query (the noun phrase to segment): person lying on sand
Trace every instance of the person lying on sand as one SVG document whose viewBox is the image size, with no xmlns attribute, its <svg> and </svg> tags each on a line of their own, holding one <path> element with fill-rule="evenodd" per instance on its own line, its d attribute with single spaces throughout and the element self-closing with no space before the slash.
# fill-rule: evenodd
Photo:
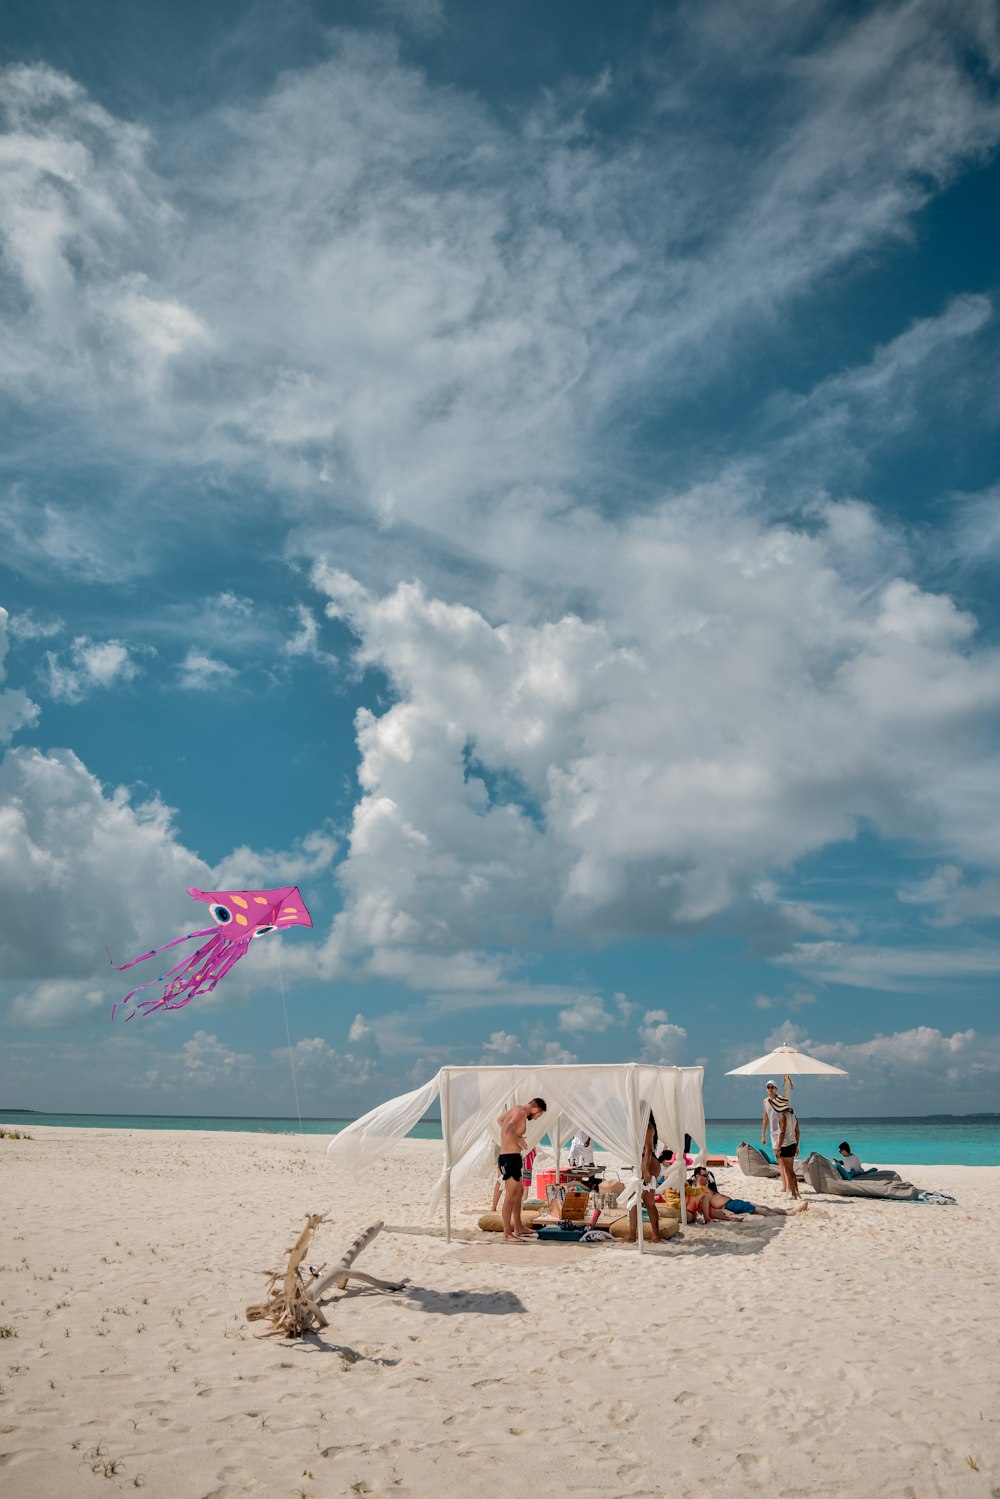
<svg viewBox="0 0 1000 1499">
<path fill-rule="evenodd" d="M 781 1216 L 792 1216 L 808 1209 L 809 1203 L 800 1199 L 795 1205 L 788 1209 L 770 1207 L 762 1204 L 755 1204 L 747 1200 L 728 1197 L 717 1189 L 706 1167 L 698 1167 L 689 1180 L 689 1187 L 693 1186 L 698 1192 L 698 1210 L 706 1221 L 733 1221 L 744 1215 Z M 691 1199 L 689 1195 L 689 1212 Z"/>
</svg>

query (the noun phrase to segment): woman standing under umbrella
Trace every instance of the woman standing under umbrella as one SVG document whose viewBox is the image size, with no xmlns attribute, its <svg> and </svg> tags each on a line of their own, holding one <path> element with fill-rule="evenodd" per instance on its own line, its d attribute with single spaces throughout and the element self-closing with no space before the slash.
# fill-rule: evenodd
<svg viewBox="0 0 1000 1499">
<path fill-rule="evenodd" d="M 779 1095 L 776 1082 L 769 1080 L 766 1085 L 767 1092 L 764 1100 L 763 1109 L 761 1144 L 765 1144 L 767 1133 L 770 1129 L 772 1148 L 780 1170 L 783 1187 L 796 1201 L 800 1197 L 794 1166 L 795 1157 L 798 1152 L 800 1136 L 799 1123 L 788 1098 Z"/>
</svg>

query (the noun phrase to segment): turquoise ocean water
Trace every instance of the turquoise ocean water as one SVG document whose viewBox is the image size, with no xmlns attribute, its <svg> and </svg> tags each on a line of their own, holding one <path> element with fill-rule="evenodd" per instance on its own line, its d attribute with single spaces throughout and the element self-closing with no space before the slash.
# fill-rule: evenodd
<svg viewBox="0 0 1000 1499">
<path fill-rule="evenodd" d="M 1000 1114 L 911 1118 L 833 1119 L 800 1117 L 803 1154 L 815 1150 L 834 1158 L 840 1140 L 847 1139 L 863 1161 L 870 1163 L 1000 1165 Z M 53 1114 L 0 1110 L 0 1126 L 30 1129 L 34 1126 L 51 1126 L 138 1130 L 197 1130 L 287 1134 L 300 1133 L 298 1120 L 283 1118 L 135 1115 Z M 706 1121 L 709 1151 L 733 1155 L 741 1141 L 760 1143 L 760 1118 Z M 345 1119 L 303 1119 L 301 1134 L 334 1135 L 352 1121 Z M 424 1120 L 411 1131 L 411 1138 L 441 1139 L 440 1121 Z"/>
</svg>

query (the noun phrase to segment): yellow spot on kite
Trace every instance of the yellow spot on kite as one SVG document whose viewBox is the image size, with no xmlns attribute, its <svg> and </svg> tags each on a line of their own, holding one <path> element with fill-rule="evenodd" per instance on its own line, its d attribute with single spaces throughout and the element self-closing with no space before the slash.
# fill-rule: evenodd
<svg viewBox="0 0 1000 1499">
<path fill-rule="evenodd" d="M 266 905 L 267 901 L 265 897 L 259 896 L 255 896 L 254 899 L 255 903 L 262 905 Z"/>
<path fill-rule="evenodd" d="M 243 909 L 247 909 L 247 902 L 240 895 L 234 895 L 232 898 L 234 904 L 237 905 Z"/>
<path fill-rule="evenodd" d="M 286 907 L 282 910 L 285 914 L 298 915 L 298 909 L 294 907 Z"/>
<path fill-rule="evenodd" d="M 235 916 L 236 922 L 242 926 L 247 926 L 248 922 L 246 917 L 239 913 L 238 912 Z"/>
</svg>

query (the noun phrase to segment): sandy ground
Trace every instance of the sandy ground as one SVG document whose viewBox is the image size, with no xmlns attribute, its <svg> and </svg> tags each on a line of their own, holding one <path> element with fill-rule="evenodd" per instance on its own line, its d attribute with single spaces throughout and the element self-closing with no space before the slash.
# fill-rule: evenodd
<svg viewBox="0 0 1000 1499">
<path fill-rule="evenodd" d="M 691 1228 L 641 1260 L 633 1249 L 506 1246 L 471 1231 L 488 1186 L 456 1205 L 455 1225 L 470 1237 L 448 1245 L 428 1226 L 425 1204 L 441 1146 L 412 1140 L 359 1189 L 333 1177 L 321 1137 L 33 1128 L 33 1140 L 0 1140 L 0 1489 L 5 1499 L 59 1499 L 140 1488 L 164 1499 L 229 1499 L 240 1494 L 453 1496 L 486 1483 L 499 1495 L 661 1496 L 734 1495 L 1000 1499 L 1000 1343 L 998 1243 L 1000 1168 L 905 1168 L 903 1176 L 957 1195 L 957 1207 L 815 1199 L 799 1218 Z M 262 1337 L 242 1312 L 264 1294 L 263 1272 L 278 1265 L 309 1211 L 335 1209 L 309 1259 L 334 1261 L 359 1229 L 380 1216 L 394 1226 L 365 1251 L 357 1267 L 410 1284 L 395 1296 L 359 1289 L 335 1297 L 325 1335 L 297 1343 Z M 777 1183 L 753 1182 L 751 1196 L 780 1206 Z M 719 1183 L 744 1193 L 750 1182 L 732 1170 Z"/>
</svg>

